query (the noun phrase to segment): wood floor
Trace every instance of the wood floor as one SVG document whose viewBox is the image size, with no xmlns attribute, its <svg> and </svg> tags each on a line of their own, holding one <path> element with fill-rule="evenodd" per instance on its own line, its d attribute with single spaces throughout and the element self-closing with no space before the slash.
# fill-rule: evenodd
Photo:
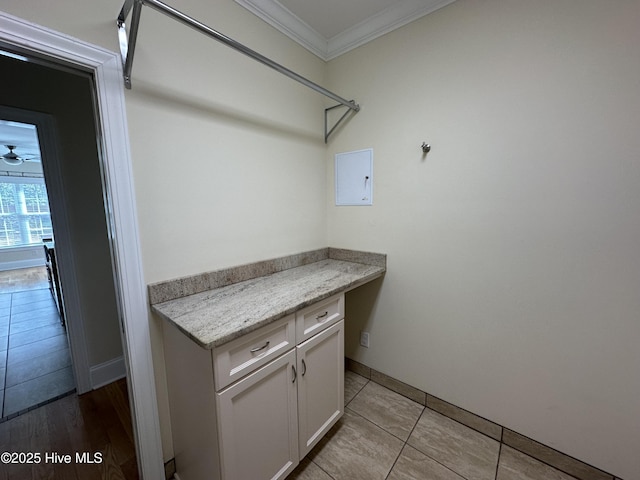
<svg viewBox="0 0 640 480">
<path fill-rule="evenodd" d="M 75 395 L 68 396 L 4 422 L 0 424 L 0 452 L 15 452 L 17 457 L 30 456 L 36 462 L 39 453 L 40 463 L 18 464 L 0 462 L 0 480 L 58 479 L 71 480 L 130 480 L 139 479 L 135 453 L 134 438 L 125 379 L 123 379 L 81 396 Z M 70 463 L 64 463 L 65 455 L 70 455 Z"/>
<path fill-rule="evenodd" d="M 10 293 L 35 289 L 49 288 L 47 273 L 45 266 L 35 267 L 5 271 L 0 271 L 0 293 Z"/>
<path fill-rule="evenodd" d="M 126 381 L 124 379 L 80 396 L 74 393 L 0 423 L 0 480 L 139 480 L 136 460 L 134 438 Z M 37 267 L 0 273 L 0 293 L 24 292 L 49 287 L 45 267 Z M 3 452 L 9 452 L 17 460 L 30 459 L 33 463 L 7 463 Z"/>
</svg>

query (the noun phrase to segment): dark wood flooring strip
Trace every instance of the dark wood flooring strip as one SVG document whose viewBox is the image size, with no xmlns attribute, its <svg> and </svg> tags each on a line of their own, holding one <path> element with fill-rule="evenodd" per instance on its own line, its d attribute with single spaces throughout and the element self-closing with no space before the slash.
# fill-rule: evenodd
<svg viewBox="0 0 640 480">
<path fill-rule="evenodd" d="M 40 453 L 44 461 L 45 452 L 72 456 L 72 463 L 44 463 L 29 465 L 0 465 L 0 480 L 38 480 L 42 479 L 79 480 L 139 480 L 125 379 L 81 396 L 73 395 L 65 397 L 0 424 L 0 452 L 27 452 Z M 85 460 L 94 461 L 101 457 L 101 463 L 76 463 L 76 454 L 85 455 Z"/>
</svg>

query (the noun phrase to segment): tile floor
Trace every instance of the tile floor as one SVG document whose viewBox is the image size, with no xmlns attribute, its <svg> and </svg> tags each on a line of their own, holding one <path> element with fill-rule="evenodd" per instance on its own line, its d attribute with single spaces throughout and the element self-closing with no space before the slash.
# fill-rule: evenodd
<svg viewBox="0 0 640 480">
<path fill-rule="evenodd" d="M 494 440 L 447 417 L 348 370 L 345 374 L 345 415 L 287 479 L 289 480 L 410 480 L 414 479 L 437 480 L 575 480 L 574 478 Z"/>
<path fill-rule="evenodd" d="M 59 315 L 46 281 L 31 282 L 27 285 L 0 280 L 0 419 L 6 419 L 74 391 L 75 386 L 66 332 L 60 323 Z M 27 290 L 18 290 L 31 287 Z"/>
</svg>

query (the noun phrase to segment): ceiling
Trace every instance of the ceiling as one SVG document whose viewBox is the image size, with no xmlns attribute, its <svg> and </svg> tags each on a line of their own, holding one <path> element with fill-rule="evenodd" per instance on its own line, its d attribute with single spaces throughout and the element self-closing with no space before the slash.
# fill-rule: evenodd
<svg viewBox="0 0 640 480">
<path fill-rule="evenodd" d="M 10 152 L 6 145 L 15 146 L 14 153 L 22 158 L 29 159 L 18 165 L 10 165 L 0 159 L 0 173 L 5 174 L 5 172 L 39 173 L 43 171 L 40 159 L 40 150 L 37 133 L 36 126 L 30 124 L 11 121 L 4 118 L 0 117 L 0 157 Z M 0 49 L 0 57 L 6 57 L 22 61 L 28 60 L 24 57 L 11 52 Z M 8 65 L 10 69 L 10 63 L 3 64 L 4 66 Z M 5 111 L 3 107 L 3 115 Z"/>
<path fill-rule="evenodd" d="M 449 4 L 456 0 L 234 0 L 239 4 L 246 8 L 324 60 L 330 60 L 378 37 Z"/>
<path fill-rule="evenodd" d="M 36 157 L 17 166 L 12 166 L 0 161 L 0 171 L 13 171 L 36 172 L 42 170 L 40 159 L 40 150 L 35 125 L 21 123 L 0 119 L 0 155 L 10 152 L 6 145 L 12 145 L 16 146 L 14 153 L 21 157 L 29 159 Z"/>
</svg>

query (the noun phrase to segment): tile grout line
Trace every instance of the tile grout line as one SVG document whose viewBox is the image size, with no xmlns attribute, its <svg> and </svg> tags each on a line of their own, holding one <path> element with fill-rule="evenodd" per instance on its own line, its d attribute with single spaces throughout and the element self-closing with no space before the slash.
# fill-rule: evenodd
<svg viewBox="0 0 640 480">
<path fill-rule="evenodd" d="M 388 480 L 389 477 L 393 471 L 401 455 L 407 445 L 406 441 L 400 450 L 397 455 L 392 465 L 384 479 L 384 480 Z"/>
<path fill-rule="evenodd" d="M 36 380 L 47 376 L 68 368 L 71 368 L 71 365 L 67 365 L 69 366 L 62 367 L 51 371 L 39 376 L 31 378 L 22 382 L 20 382 L 10 386 L 9 388 L 12 388 L 22 385 L 28 382 Z M 6 383 L 5 384 L 5 389 L 3 390 L 7 390 L 8 388 L 6 388 Z M 6 378 L 5 381 L 6 382 Z"/>
<path fill-rule="evenodd" d="M 389 478 L 395 467 L 400 457 L 407 446 L 414 449 L 408 442 L 416 427 L 426 407 L 423 406 L 422 410 L 407 437 L 407 439 L 404 443 L 393 464 L 389 472 L 385 478 L 385 480 Z M 386 432 L 389 433 L 391 432 Z"/>
<path fill-rule="evenodd" d="M 415 450 L 423 455 L 428 458 L 435 463 L 441 466 L 450 472 L 454 474 L 464 480 L 470 480 L 466 476 L 461 473 L 454 470 L 452 468 L 419 449 L 415 446 L 409 444 L 407 439 L 405 445 Z M 429 407 L 425 407 L 425 409 Z M 417 421 L 416 424 L 417 427 Z M 415 430 L 415 425 L 414 428 Z"/>
<path fill-rule="evenodd" d="M 335 480 L 335 478 L 326 471 L 319 465 L 312 460 L 309 461 L 315 465 L 330 478 L 333 480 Z"/>
<path fill-rule="evenodd" d="M 3 417 L 0 417 L 0 424 L 10 420 L 24 414 L 41 407 L 61 399 L 72 394 L 76 392 L 75 386 L 73 389 L 41 402 Z"/>
<path fill-rule="evenodd" d="M 359 389 L 358 390 L 350 400 L 344 406 L 345 409 L 355 398 L 364 388 L 371 380 L 367 379 L 367 382 Z"/>
<path fill-rule="evenodd" d="M 11 334 L 12 318 L 13 293 L 10 293 L 9 306 L 9 322 L 7 332 L 7 340 L 5 360 L 4 379 L 2 391 L 2 401 L 0 411 L 0 419 L 4 418 L 4 413 L 6 405 L 6 396 L 7 382 L 8 372 L 9 342 Z"/>
<path fill-rule="evenodd" d="M 7 337 L 7 346 L 5 362 L 4 384 L 2 390 L 2 402 L 0 412 L 0 423 L 4 422 L 66 396 L 76 391 L 75 386 L 70 391 L 61 393 L 51 398 L 42 401 L 17 411 L 5 416 L 6 404 L 6 394 L 7 390 L 41 378 L 61 371 L 70 366 L 63 367 L 16 384 L 9 387 L 7 385 L 7 381 L 9 374 L 9 363 L 10 341 L 12 334 L 11 329 L 14 323 L 13 303 L 15 293 L 23 293 L 44 290 L 44 289 L 35 289 L 18 292 L 10 292 L 9 313 L 9 325 Z M 48 337 L 21 345 L 15 348 L 25 347 L 41 341 L 48 340 L 64 334 L 64 332 L 59 335 Z M 65 342 L 65 346 L 37 356 L 36 358 L 61 351 L 69 348 L 68 342 Z M 35 312 L 46 309 L 37 309 L 35 310 L 28 310 L 25 312 L 17 312 L 21 314 Z M 27 305 L 31 303 L 39 302 L 44 300 L 37 300 L 33 302 L 20 303 L 19 306 Z M 26 363 L 34 359 L 33 358 L 20 362 L 18 364 Z M 19 323 L 34 321 L 32 319 L 16 322 Z M 38 327 L 26 331 L 34 330 L 40 327 Z M 47 297 L 47 301 L 53 300 Z M 18 332 L 15 334 L 20 334 L 25 332 Z M 16 364 L 11 367 L 15 368 Z"/>
<path fill-rule="evenodd" d="M 366 379 L 366 382 L 358 390 L 349 401 L 344 406 L 344 410 L 346 410 L 348 406 L 370 381 L 370 379 Z M 336 479 L 331 475 L 319 465 L 317 463 L 310 459 L 309 461 L 315 465 L 330 478 L 334 480 Z M 347 371 L 346 367 L 344 371 Z"/>
<path fill-rule="evenodd" d="M 357 412 L 349 408 L 349 412 L 365 420 L 386 433 L 392 436 L 396 439 L 399 440 L 405 444 L 408 442 L 399 437 L 395 434 L 387 430 L 382 426 L 369 419 Z"/>
<path fill-rule="evenodd" d="M 402 452 L 404 448 L 407 444 L 407 442 L 398 437 L 394 434 L 386 430 L 385 428 L 355 411 L 349 408 L 350 413 L 359 417 L 380 429 L 387 434 L 401 441 L 403 444 L 391 467 L 391 468 L 385 477 L 386 480 L 390 475 Z M 358 394 L 362 391 L 363 387 L 358 393 Z M 415 429 L 415 424 L 412 430 L 412 432 L 414 427 Z M 347 406 L 345 406 L 346 411 Z"/>
<path fill-rule="evenodd" d="M 24 347 L 43 341 L 49 340 L 58 337 L 67 335 L 65 334 L 67 333 L 63 331 L 47 337 L 37 338 L 36 340 L 21 344 L 11 348 L 14 349 Z M 16 335 L 21 334 L 26 332 L 20 332 L 13 334 Z M 61 350 L 62 348 L 54 350 L 53 351 Z M 67 348 L 66 344 L 63 348 Z M 28 332 L 32 330 L 28 330 L 27 332 Z M 38 355 L 36 356 L 40 356 L 42 355 Z"/>
<path fill-rule="evenodd" d="M 576 480 L 583 480 L 568 472 L 562 468 L 558 466 L 554 465 L 543 459 L 532 455 L 523 449 L 518 447 L 501 441 L 501 446 L 504 445 L 520 453 L 536 460 L 541 463 L 550 467 Z M 547 448 L 562 455 L 579 462 L 584 463 L 577 459 L 545 445 L 540 444 Z M 611 476 L 606 480 L 619 480 L 612 474 L 605 472 L 605 474 Z M 517 434 L 526 438 L 531 441 L 538 443 L 540 443 L 523 435 Z M 596 469 L 598 468 L 585 463 L 585 465 Z"/>
<path fill-rule="evenodd" d="M 499 443 L 499 448 L 496 466 L 495 480 L 498 480 L 498 476 L 501 458 L 503 447 L 504 429 L 505 428 L 501 426 L 500 431 L 500 439 L 496 441 L 500 442 Z"/>
<path fill-rule="evenodd" d="M 504 433 L 507 428 L 472 412 L 463 408 L 441 399 L 441 400 L 457 409 L 464 411 L 474 416 L 499 426 L 501 430 L 500 441 L 484 432 L 455 418 L 426 405 L 426 400 L 430 394 L 422 392 L 426 394 L 424 407 L 432 411 L 440 414 L 499 443 L 499 449 L 498 466 L 503 444 L 558 471 L 571 477 L 576 480 L 585 480 L 571 474 L 564 469 L 550 463 L 543 459 L 533 455 L 516 446 L 508 444 L 504 440 Z M 612 474 L 605 472 L 600 469 L 541 443 L 517 432 L 510 430 L 514 433 L 572 460 L 576 461 L 585 466 L 599 471 L 608 476 L 608 480 L 622 480 Z M 400 392 L 395 390 L 386 385 L 379 383 L 372 379 L 367 379 L 411 400 L 416 401 Z M 362 376 L 358 371 L 351 370 L 352 372 Z M 410 387 L 420 391 L 420 390 L 409 385 Z M 367 366 L 372 372 L 373 368 Z M 498 473 L 496 468 L 496 478 Z M 365 367 L 367 365 L 359 364 Z M 432 397 L 439 398 L 432 395 Z M 457 475 L 462 476 L 456 472 Z"/>
<path fill-rule="evenodd" d="M 407 397 L 404 397 L 422 406 L 422 411 L 411 430 L 406 440 L 403 440 L 393 433 L 388 431 L 382 426 L 351 409 L 348 410 L 353 414 L 354 414 L 375 426 L 379 428 L 386 433 L 403 442 L 403 446 L 398 455 L 385 479 L 390 475 L 393 470 L 405 447 L 408 447 L 413 449 L 424 455 L 434 462 L 456 475 L 465 480 L 470 480 L 460 473 L 455 471 L 446 465 L 409 443 L 409 440 L 419 421 L 421 416 L 427 408 L 430 410 L 435 411 L 424 405 L 421 404 Z M 389 388 L 387 387 L 381 385 L 385 388 Z M 361 389 L 358 393 L 360 393 Z"/>
<path fill-rule="evenodd" d="M 500 461 L 502 453 L 502 447 L 503 445 L 502 440 L 502 436 L 501 434 L 501 439 L 499 443 L 499 449 L 496 466 L 496 470 L 494 479 L 496 480 L 498 479 L 498 475 L 500 463 Z"/>
</svg>

